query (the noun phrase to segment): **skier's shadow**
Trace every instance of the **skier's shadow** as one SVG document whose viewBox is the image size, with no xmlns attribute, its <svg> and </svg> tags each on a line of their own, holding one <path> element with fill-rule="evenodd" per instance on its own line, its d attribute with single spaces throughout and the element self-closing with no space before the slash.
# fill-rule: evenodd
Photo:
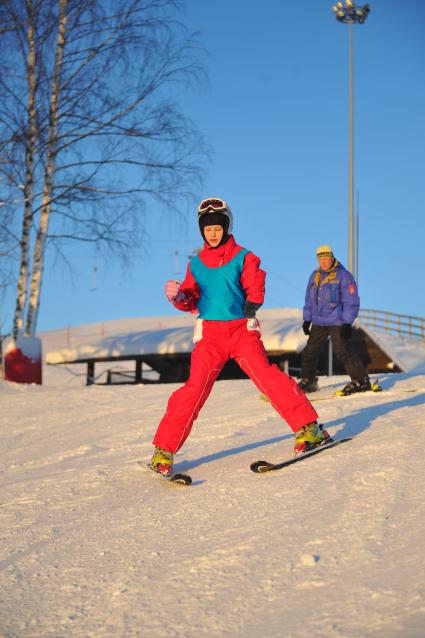
<svg viewBox="0 0 425 638">
<path fill-rule="evenodd" d="M 331 428 L 343 425 L 342 429 L 338 429 L 337 434 L 338 438 L 352 437 L 360 434 L 369 428 L 374 420 L 402 407 L 415 407 L 425 404 L 425 393 L 421 395 L 387 402 L 364 407 L 332 421 L 326 422 L 326 427 Z"/>
<path fill-rule="evenodd" d="M 184 461 L 175 466 L 179 472 L 184 472 L 204 464 L 224 458 L 229 456 L 233 456 L 244 453 L 250 450 L 273 444 L 287 439 L 291 439 L 293 437 L 292 433 L 278 436 L 236 447 L 234 447 L 211 454 L 200 457 L 191 461 Z"/>
<path fill-rule="evenodd" d="M 336 434 L 337 438 L 353 437 L 357 436 L 368 429 L 374 420 L 402 407 L 415 407 L 425 404 L 425 393 L 418 396 L 388 402 L 361 408 L 347 415 L 325 423 L 325 427 L 331 429 L 342 425 L 342 428 L 338 429 Z M 191 461 L 184 461 L 178 464 L 178 471 L 183 472 L 197 467 L 229 456 L 233 456 L 293 438 L 293 434 L 290 433 L 247 444 L 241 446 L 229 448 L 218 452 L 200 457 Z M 336 435 L 332 429 L 331 435 Z"/>
</svg>

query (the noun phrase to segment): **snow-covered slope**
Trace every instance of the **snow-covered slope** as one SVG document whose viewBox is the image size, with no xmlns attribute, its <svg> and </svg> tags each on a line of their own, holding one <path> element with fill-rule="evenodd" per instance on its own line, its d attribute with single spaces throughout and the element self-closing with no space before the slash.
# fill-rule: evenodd
<svg viewBox="0 0 425 638">
<path fill-rule="evenodd" d="M 193 487 L 177 488 L 137 469 L 137 460 L 150 458 L 152 437 L 172 386 L 85 387 L 66 385 L 49 368 L 42 388 L 0 383 L 1 489 L 0 636 L 21 638 L 112 637 L 199 638 L 203 637 L 368 638 L 422 638 L 425 634 L 425 533 L 424 464 L 425 377 L 404 375 L 380 377 L 388 392 L 316 402 L 322 420 L 333 435 L 357 437 L 351 442 L 274 474 L 256 475 L 249 471 L 250 463 L 261 458 L 278 460 L 292 455 L 292 433 L 248 381 L 218 382 L 182 452 L 176 456 L 176 469 L 192 474 Z"/>
</svg>

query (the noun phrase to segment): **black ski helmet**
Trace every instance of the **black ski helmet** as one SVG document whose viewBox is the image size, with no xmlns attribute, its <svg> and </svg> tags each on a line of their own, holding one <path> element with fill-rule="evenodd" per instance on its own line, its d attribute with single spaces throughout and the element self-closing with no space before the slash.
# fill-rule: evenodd
<svg viewBox="0 0 425 638">
<path fill-rule="evenodd" d="M 230 208 L 222 198 L 214 197 L 202 199 L 198 207 L 198 218 L 200 230 L 203 237 L 205 240 L 204 231 L 204 227 L 211 225 L 218 225 L 222 226 L 224 231 L 222 243 L 225 241 L 232 231 L 233 225 L 233 216 Z"/>
</svg>

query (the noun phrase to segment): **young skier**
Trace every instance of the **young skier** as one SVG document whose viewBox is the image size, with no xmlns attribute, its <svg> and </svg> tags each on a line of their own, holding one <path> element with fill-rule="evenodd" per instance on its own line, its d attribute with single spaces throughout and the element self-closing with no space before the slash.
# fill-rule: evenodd
<svg viewBox="0 0 425 638">
<path fill-rule="evenodd" d="M 166 283 L 165 292 L 168 299 L 178 310 L 198 312 L 193 339 L 195 344 L 191 359 L 190 377 L 185 385 L 174 392 L 169 399 L 166 412 L 159 425 L 153 441 L 155 448 L 149 468 L 166 476 L 171 475 L 174 454 L 182 447 L 223 366 L 229 358 L 234 359 L 262 393 L 268 397 L 272 405 L 295 433 L 295 454 L 325 443 L 331 437 L 317 422 L 317 413 L 295 381 L 269 362 L 261 339 L 260 326 L 255 314 L 264 301 L 265 272 L 260 269 L 260 259 L 251 252 L 237 244 L 232 234 L 232 212 L 222 198 L 209 198 L 201 201 L 198 208 L 199 227 L 204 240 L 204 249 L 189 262 L 183 284 L 170 280 Z"/>
</svg>

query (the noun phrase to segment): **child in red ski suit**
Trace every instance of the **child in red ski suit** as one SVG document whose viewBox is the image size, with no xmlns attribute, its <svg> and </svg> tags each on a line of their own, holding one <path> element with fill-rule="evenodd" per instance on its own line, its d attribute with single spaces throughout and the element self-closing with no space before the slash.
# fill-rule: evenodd
<svg viewBox="0 0 425 638">
<path fill-rule="evenodd" d="M 295 449 L 296 454 L 324 443 L 330 435 L 317 424 L 317 413 L 296 382 L 268 360 L 261 338 L 260 326 L 255 314 L 264 301 L 265 273 L 260 267 L 260 259 L 251 252 L 237 245 L 232 234 L 232 214 L 225 201 L 219 198 L 209 198 L 200 203 L 198 210 L 200 231 L 205 241 L 203 250 L 190 261 L 183 284 L 169 279 L 165 288 L 166 295 L 177 309 L 199 313 L 194 332 L 194 348 L 191 358 L 190 376 L 185 385 L 174 392 L 169 399 L 166 412 L 159 425 L 153 441 L 156 447 L 149 468 L 167 476 L 171 474 L 174 453 L 182 447 L 221 370 L 229 358 L 233 358 L 297 435 Z"/>
</svg>

